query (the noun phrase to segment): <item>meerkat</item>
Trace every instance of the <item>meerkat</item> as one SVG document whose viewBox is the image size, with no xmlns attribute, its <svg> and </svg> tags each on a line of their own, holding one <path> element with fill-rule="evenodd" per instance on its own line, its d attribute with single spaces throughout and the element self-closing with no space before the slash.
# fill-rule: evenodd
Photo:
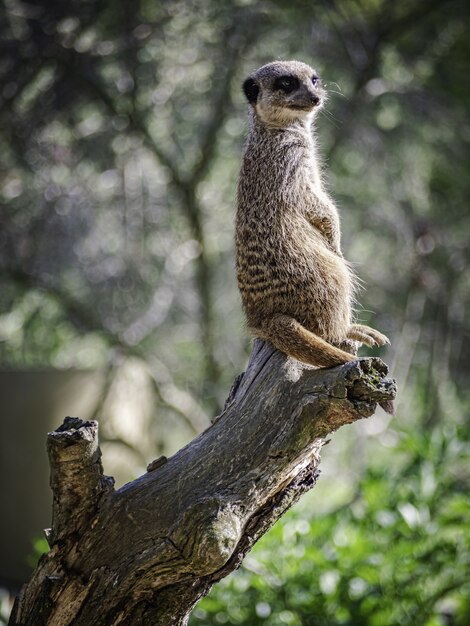
<svg viewBox="0 0 470 626">
<path fill-rule="evenodd" d="M 358 281 L 341 252 L 338 210 L 323 185 L 312 124 L 326 97 L 326 92 L 316 71 L 304 63 L 289 61 L 268 63 L 254 72 L 243 82 L 243 90 L 249 103 L 251 127 L 244 152 L 237 193 L 236 236 L 236 255 L 237 277 L 248 327 L 254 336 L 270 341 L 280 351 L 302 362 L 321 367 L 332 367 L 358 358 L 340 347 L 352 340 L 374 346 L 390 343 L 388 338 L 376 330 L 353 321 L 353 301 Z"/>
</svg>

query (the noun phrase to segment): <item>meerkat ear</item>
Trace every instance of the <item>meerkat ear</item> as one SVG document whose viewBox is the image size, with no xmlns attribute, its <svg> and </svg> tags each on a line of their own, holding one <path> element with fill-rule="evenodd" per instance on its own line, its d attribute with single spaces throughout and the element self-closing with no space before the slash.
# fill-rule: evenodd
<svg viewBox="0 0 470 626">
<path fill-rule="evenodd" d="M 243 90 L 247 99 L 250 104 L 255 104 L 257 100 L 259 94 L 260 88 L 252 78 L 247 78 L 243 84 Z"/>
</svg>

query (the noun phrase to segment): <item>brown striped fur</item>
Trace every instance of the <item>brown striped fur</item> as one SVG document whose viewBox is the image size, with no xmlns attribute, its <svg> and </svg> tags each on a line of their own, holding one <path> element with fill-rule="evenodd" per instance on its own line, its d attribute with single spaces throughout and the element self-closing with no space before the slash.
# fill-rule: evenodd
<svg viewBox="0 0 470 626">
<path fill-rule="evenodd" d="M 354 356 L 337 347 L 349 339 L 372 345 L 382 345 L 389 341 L 384 335 L 366 326 L 353 323 L 353 298 L 357 281 L 340 249 L 340 227 L 337 209 L 322 184 L 312 126 L 313 117 L 324 101 L 326 94 L 313 68 L 296 61 L 270 63 L 260 68 L 245 81 L 244 89 L 250 104 L 251 127 L 244 154 L 238 188 L 238 205 L 236 226 L 237 277 L 248 325 L 254 335 L 270 341 L 281 351 L 301 361 L 314 365 L 327 367 L 353 360 Z M 285 76 L 291 78 L 286 87 Z"/>
</svg>

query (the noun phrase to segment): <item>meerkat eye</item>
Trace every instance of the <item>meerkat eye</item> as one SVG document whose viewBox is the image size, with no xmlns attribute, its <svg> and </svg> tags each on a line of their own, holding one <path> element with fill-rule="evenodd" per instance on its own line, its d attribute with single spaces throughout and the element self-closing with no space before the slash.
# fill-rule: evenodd
<svg viewBox="0 0 470 626">
<path fill-rule="evenodd" d="M 320 80 L 318 76 L 314 75 L 311 80 L 312 80 L 312 84 L 315 86 L 319 84 L 320 82 Z"/>
<path fill-rule="evenodd" d="M 274 84 L 275 89 L 284 91 L 285 93 L 289 93 L 293 91 L 298 88 L 299 84 L 298 79 L 294 76 L 282 76 L 277 78 Z"/>
</svg>

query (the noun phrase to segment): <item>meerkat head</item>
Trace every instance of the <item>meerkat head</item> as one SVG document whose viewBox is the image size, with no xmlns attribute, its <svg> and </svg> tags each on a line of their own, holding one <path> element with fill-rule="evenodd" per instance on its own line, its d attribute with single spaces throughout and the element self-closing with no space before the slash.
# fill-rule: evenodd
<svg viewBox="0 0 470 626">
<path fill-rule="evenodd" d="M 261 67 L 250 75 L 243 83 L 243 91 L 257 118 L 267 125 L 279 127 L 290 125 L 294 120 L 308 120 L 320 108 L 326 97 L 326 93 L 316 71 L 306 64 L 296 61 L 280 61 L 270 63 Z"/>
</svg>

